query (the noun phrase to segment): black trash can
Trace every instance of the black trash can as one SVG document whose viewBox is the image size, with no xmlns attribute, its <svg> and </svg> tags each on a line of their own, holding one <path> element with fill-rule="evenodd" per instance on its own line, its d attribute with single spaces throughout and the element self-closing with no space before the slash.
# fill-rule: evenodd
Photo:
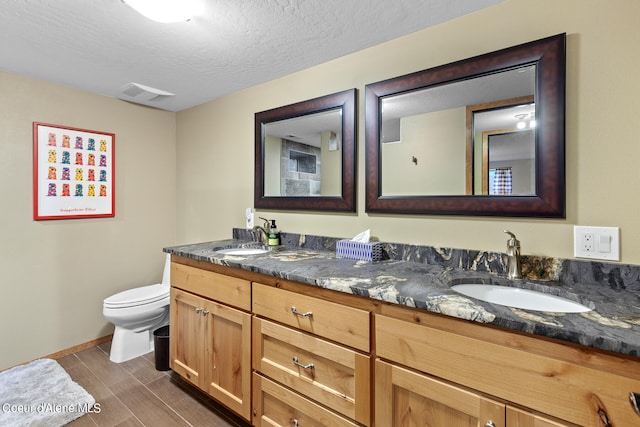
<svg viewBox="0 0 640 427">
<path fill-rule="evenodd" d="M 155 368 L 160 371 L 165 371 L 170 370 L 169 358 L 169 340 L 170 342 L 169 326 L 164 326 L 154 331 L 153 336 L 154 334 Z"/>
</svg>

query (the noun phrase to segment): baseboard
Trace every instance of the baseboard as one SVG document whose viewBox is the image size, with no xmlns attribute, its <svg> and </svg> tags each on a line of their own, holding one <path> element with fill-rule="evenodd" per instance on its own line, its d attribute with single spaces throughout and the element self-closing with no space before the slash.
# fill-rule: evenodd
<svg viewBox="0 0 640 427">
<path fill-rule="evenodd" d="M 39 359 L 44 358 L 48 358 L 56 360 L 61 358 L 89 348 L 94 347 L 103 343 L 108 342 L 112 340 L 113 334 L 109 334 L 109 335 L 92 340 L 69 348 L 47 355 L 40 358 L 24 362 L 14 366 L 3 369 L 0 369 L 0 372 L 4 372 L 4 371 L 16 366 L 21 366 Z"/>
<path fill-rule="evenodd" d="M 44 356 L 45 358 L 58 359 L 76 353 L 112 340 L 113 334 L 109 334 L 109 335 L 92 340 L 69 348 Z"/>
</svg>

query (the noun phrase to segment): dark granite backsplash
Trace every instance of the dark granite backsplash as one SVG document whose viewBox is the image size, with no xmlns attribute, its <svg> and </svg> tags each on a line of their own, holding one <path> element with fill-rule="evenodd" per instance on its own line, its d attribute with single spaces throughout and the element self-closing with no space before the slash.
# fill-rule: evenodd
<svg viewBox="0 0 640 427">
<path fill-rule="evenodd" d="M 568 284 L 581 283 L 587 285 L 604 285 L 614 290 L 624 290 L 634 292 L 640 297 L 640 266 L 589 261 L 522 255 L 521 260 L 523 276 L 527 279 L 557 281 Z M 503 253 L 474 250 L 435 247 L 383 242 L 383 259 L 387 259 L 439 265 L 460 269 L 493 273 L 499 276 L 506 275 L 507 255 Z M 324 250 L 335 251 L 336 243 L 340 238 L 281 232 L 281 245 L 288 247 L 298 247 L 313 250 Z M 258 240 L 258 232 L 234 227 L 233 238 L 243 240 Z"/>
</svg>

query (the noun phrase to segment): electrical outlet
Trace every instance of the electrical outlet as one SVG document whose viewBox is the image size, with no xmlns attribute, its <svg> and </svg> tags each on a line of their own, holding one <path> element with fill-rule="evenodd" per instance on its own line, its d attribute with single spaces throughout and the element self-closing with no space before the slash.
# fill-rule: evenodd
<svg viewBox="0 0 640 427">
<path fill-rule="evenodd" d="M 596 227 L 574 226 L 574 257 L 606 260 L 619 261 L 619 227 Z"/>
<path fill-rule="evenodd" d="M 585 233 L 582 235 L 581 244 L 581 250 L 587 253 L 592 253 L 594 250 L 594 234 L 592 233 Z"/>
</svg>

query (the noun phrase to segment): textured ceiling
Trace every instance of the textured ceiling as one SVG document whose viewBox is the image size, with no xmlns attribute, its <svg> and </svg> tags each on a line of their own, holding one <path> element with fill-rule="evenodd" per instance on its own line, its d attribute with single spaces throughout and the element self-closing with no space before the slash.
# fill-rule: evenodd
<svg viewBox="0 0 640 427">
<path fill-rule="evenodd" d="M 131 81 L 177 95 L 154 101 L 136 101 L 144 104 L 172 111 L 179 111 L 245 88 L 277 78 L 499 3 L 503 0 L 205 0 L 205 13 L 186 23 L 160 24 L 146 19 L 119 0 L 2 0 L 0 7 L 0 69 L 65 85 L 112 97 L 133 100 L 121 91 Z"/>
</svg>

